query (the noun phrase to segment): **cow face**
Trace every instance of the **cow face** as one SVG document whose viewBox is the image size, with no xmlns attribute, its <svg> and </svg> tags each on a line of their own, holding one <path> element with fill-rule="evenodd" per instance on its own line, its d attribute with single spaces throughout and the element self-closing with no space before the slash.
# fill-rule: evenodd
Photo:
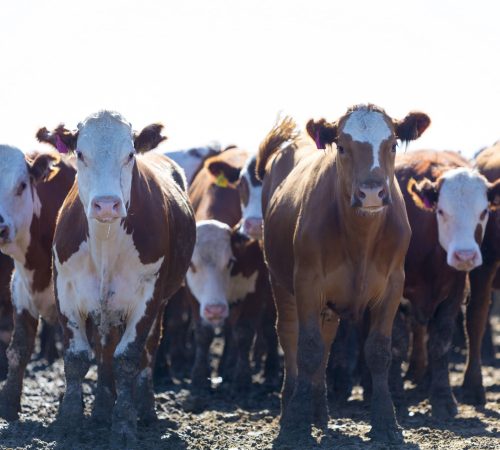
<svg viewBox="0 0 500 450">
<path fill-rule="evenodd" d="M 167 137 L 161 136 L 162 124 L 153 124 L 145 128 L 138 135 L 133 132 L 130 124 L 118 113 L 109 111 L 102 111 L 90 116 L 78 125 L 78 130 L 74 132 L 67 130 L 62 124 L 51 133 L 45 128 L 38 130 L 37 137 L 40 141 L 49 143 L 61 152 L 74 151 L 77 157 L 77 178 L 80 197 L 88 219 L 95 220 L 104 223 L 112 223 L 126 216 L 129 203 L 132 179 L 132 174 L 135 163 L 136 152 L 145 152 L 154 148 Z"/>
<path fill-rule="evenodd" d="M 263 227 L 262 202 L 262 182 L 257 179 L 255 167 L 256 165 L 256 156 L 252 156 L 248 160 L 241 172 L 238 186 L 238 190 L 240 195 L 242 214 L 242 220 L 240 230 L 241 233 L 253 239 L 261 240 Z"/>
<path fill-rule="evenodd" d="M 60 159 L 59 155 L 54 153 L 39 154 L 32 160 L 17 148 L 1 145 L 0 150 L 0 250 L 18 260 L 25 255 L 18 253 L 25 251 L 29 241 L 29 232 L 33 214 L 40 215 L 41 206 L 34 184 L 51 179 L 59 170 L 55 165 Z"/>
<path fill-rule="evenodd" d="M 230 288 L 230 273 L 235 260 L 231 247 L 231 228 L 225 224 L 214 220 L 206 220 L 197 222 L 197 236 L 191 263 L 186 276 L 187 285 L 200 305 L 200 315 L 203 321 L 215 327 L 222 325 L 229 312 L 228 296 Z"/>
<path fill-rule="evenodd" d="M 424 179 L 418 183 L 412 179 L 408 185 L 408 189 L 418 207 L 426 210 L 435 212 L 438 226 L 439 242 L 447 254 L 447 264 L 458 270 L 469 271 L 482 264 L 482 257 L 480 248 L 487 222 L 490 209 L 496 209 L 500 204 L 500 180 L 491 184 L 481 175 L 477 172 L 466 168 L 457 168 L 446 172 L 434 182 Z"/>
<path fill-rule="evenodd" d="M 307 125 L 307 130 L 319 149 L 325 148 L 326 144 L 337 143 L 337 170 L 344 189 L 349 195 L 351 206 L 357 208 L 362 212 L 376 213 L 382 211 L 384 207 L 391 203 L 391 189 L 394 178 L 394 169 L 397 140 L 409 141 L 417 138 L 423 133 L 430 123 L 428 116 L 422 113 L 413 112 L 401 121 L 393 120 L 381 109 L 373 105 L 360 105 L 352 108 L 335 123 L 328 123 L 323 119 L 317 122 L 310 120 Z"/>
</svg>

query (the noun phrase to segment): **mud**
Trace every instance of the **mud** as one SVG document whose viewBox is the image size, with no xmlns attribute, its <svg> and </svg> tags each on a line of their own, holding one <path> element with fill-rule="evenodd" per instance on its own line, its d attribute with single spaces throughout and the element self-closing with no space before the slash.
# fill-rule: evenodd
<svg viewBox="0 0 500 450">
<path fill-rule="evenodd" d="M 261 383 L 260 377 L 254 376 L 255 385 L 249 392 L 239 392 L 235 399 L 218 383 L 212 393 L 195 401 L 190 397 L 187 382 L 177 382 L 173 385 L 156 386 L 156 409 L 159 421 L 147 426 L 139 424 L 137 449 L 251 449 L 255 450 L 266 449 L 381 449 L 389 447 L 370 443 L 368 436 L 370 411 L 369 406 L 362 402 L 361 388 L 356 386 L 346 406 L 340 408 L 330 407 L 330 418 L 326 432 L 314 428 L 311 438 L 305 442 L 290 441 L 279 435 L 279 394 Z M 96 370 L 94 365 L 85 378 L 83 388 L 86 417 L 77 429 L 61 430 L 53 425 L 64 386 L 63 362 L 60 358 L 51 367 L 42 361 L 31 362 L 28 367 L 24 386 L 20 419 L 10 424 L 0 418 L 0 448 L 31 449 L 88 449 L 97 450 L 110 448 L 110 430 L 103 424 L 91 422 L 90 415 L 96 384 Z M 405 443 L 391 448 L 412 449 L 499 449 L 500 443 L 500 353 L 496 354 L 497 367 L 485 366 L 483 372 L 487 403 L 483 409 L 461 404 L 460 384 L 463 378 L 464 364 L 463 357 L 451 365 L 451 383 L 459 404 L 457 418 L 448 420 L 438 420 L 431 417 L 429 401 L 410 382 L 405 382 L 405 393 L 410 402 L 408 412 L 399 422 L 403 428 Z M 497 351 L 500 344 L 500 317 L 493 319 Z"/>
</svg>

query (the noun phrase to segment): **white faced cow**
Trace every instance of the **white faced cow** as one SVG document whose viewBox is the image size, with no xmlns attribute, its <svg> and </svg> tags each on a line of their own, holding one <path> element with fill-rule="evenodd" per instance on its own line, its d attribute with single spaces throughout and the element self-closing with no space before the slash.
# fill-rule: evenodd
<svg viewBox="0 0 500 450">
<path fill-rule="evenodd" d="M 77 180 L 63 206 L 57 224 L 53 246 L 56 291 L 64 333 L 66 389 L 57 420 L 68 429 L 78 427 L 83 416 L 82 381 L 90 365 L 91 351 L 87 330 L 91 326 L 94 336 L 92 342 L 97 355 L 99 375 L 93 417 L 100 422 L 112 421 L 112 440 L 119 445 L 130 445 L 135 441 L 137 412 L 143 420 L 155 417 L 151 376 L 151 369 L 158 343 L 161 318 L 166 301 L 181 285 L 190 261 L 195 240 L 195 222 L 185 191 L 185 181 L 179 167 L 165 156 L 151 152 L 144 155 L 138 154 L 136 150 L 149 150 L 164 138 L 158 135 L 162 127 L 154 124 L 135 136 L 129 123 L 118 113 L 103 111 L 88 117 L 73 133 L 60 127 L 56 132 L 67 147 L 77 154 Z"/>
<path fill-rule="evenodd" d="M 40 315 L 49 323 L 53 324 L 58 320 L 52 281 L 51 258 L 51 248 L 57 213 L 74 180 L 75 170 L 71 165 L 61 159 L 55 152 L 26 155 L 18 148 L 0 145 L 0 251 L 13 257 L 15 269 L 11 284 L 12 298 L 14 309 L 14 331 L 7 353 L 9 367 L 7 380 L 0 394 L 0 416 L 10 421 L 18 418 L 24 372 L 33 350 L 38 321 Z"/>
</svg>

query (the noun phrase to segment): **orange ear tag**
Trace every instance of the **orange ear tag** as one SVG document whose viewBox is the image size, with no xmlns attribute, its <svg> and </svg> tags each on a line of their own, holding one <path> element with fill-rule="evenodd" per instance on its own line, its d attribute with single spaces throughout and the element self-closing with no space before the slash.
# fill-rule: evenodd
<svg viewBox="0 0 500 450">
<path fill-rule="evenodd" d="M 216 180 L 216 185 L 223 188 L 227 188 L 229 184 L 230 183 L 222 171 L 217 177 Z"/>
</svg>

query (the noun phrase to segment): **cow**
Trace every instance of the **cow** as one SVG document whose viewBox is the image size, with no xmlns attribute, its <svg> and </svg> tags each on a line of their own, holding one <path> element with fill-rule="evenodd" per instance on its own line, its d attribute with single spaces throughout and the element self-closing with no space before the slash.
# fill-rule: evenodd
<svg viewBox="0 0 500 450">
<path fill-rule="evenodd" d="M 221 145 L 216 143 L 215 143 L 201 147 L 195 147 L 184 150 L 168 150 L 163 152 L 164 155 L 175 161 L 178 165 L 182 167 L 185 173 L 188 184 L 189 185 L 202 167 L 205 160 L 210 157 L 217 155 L 221 152 Z"/>
<path fill-rule="evenodd" d="M 471 293 L 466 312 L 466 323 L 468 338 L 468 356 L 462 389 L 464 402 L 475 405 L 484 405 L 486 401 L 481 372 L 481 344 L 488 315 L 489 306 L 491 299 L 492 286 L 500 263 L 500 212 L 498 208 L 500 201 L 498 190 L 491 190 L 489 194 L 489 202 L 495 206 L 491 210 L 489 219 L 485 231 L 483 226 L 484 237 L 481 247 L 483 264 L 470 273 L 470 285 Z M 500 141 L 478 154 L 475 161 L 476 168 L 492 183 L 497 187 L 500 176 Z"/>
<path fill-rule="evenodd" d="M 0 380 L 4 380 L 7 376 L 8 364 L 6 351 L 11 338 L 13 326 L 13 309 L 11 299 L 10 283 L 14 266 L 12 258 L 0 252 Z"/>
<path fill-rule="evenodd" d="M 261 186 L 256 182 L 252 169 L 255 165 L 255 158 L 248 159 L 248 152 L 232 147 L 219 155 L 206 160 L 204 167 L 193 180 L 189 192 L 197 220 L 197 240 L 190 268 L 187 273 L 186 282 L 193 297 L 196 351 L 192 374 L 192 386 L 194 391 L 205 391 L 210 384 L 208 354 L 215 328 L 222 325 L 227 318 L 230 328 L 225 350 L 225 367 L 234 366 L 234 370 L 226 370 L 225 377 L 232 378 L 232 386 L 235 391 L 251 382 L 249 355 L 255 333 L 272 298 L 269 287 L 267 271 L 258 239 L 261 235 L 260 208 L 255 207 L 255 198 L 259 198 Z M 275 376 L 278 367 L 276 341 L 273 348 L 271 333 L 266 333 L 269 338 L 267 376 Z M 236 354 L 234 365 L 227 361 L 232 361 L 231 354 Z M 271 315 L 271 324 L 275 321 Z M 233 351 L 227 351 L 231 346 Z"/>
<path fill-rule="evenodd" d="M 285 358 L 285 374 L 281 397 L 281 437 L 308 437 L 312 423 L 325 428 L 328 420 L 325 379 L 325 371 L 329 352 L 340 318 L 356 321 L 369 309 L 370 329 L 364 348 L 366 362 L 372 376 L 373 392 L 371 404 L 371 439 L 400 443 L 404 439 L 396 420 L 388 383 L 388 372 L 391 360 L 391 329 L 404 287 L 404 260 L 411 233 L 401 192 L 394 174 L 395 157 L 398 141 L 408 142 L 419 137 L 430 124 L 429 116 L 420 112 L 411 112 L 402 120 L 391 119 L 380 107 L 370 104 L 353 106 L 335 122 L 309 120 L 306 126 L 307 133 L 296 134 L 294 119 L 284 118 L 271 130 L 259 148 L 256 171 L 263 181 L 264 249 L 277 309 L 277 330 Z"/>
<path fill-rule="evenodd" d="M 404 153 L 396 158 L 396 176 L 402 189 L 412 233 L 409 249 L 405 261 L 406 276 L 403 296 L 412 304 L 412 319 L 415 323 L 416 337 L 415 343 L 422 343 L 422 337 L 428 330 L 427 355 L 430 374 L 430 400 L 433 416 L 440 418 L 454 417 L 457 412 L 457 405 L 449 383 L 448 360 L 456 318 L 464 299 L 467 273 L 482 264 L 480 247 L 488 220 L 488 211 L 496 207 L 488 199 L 500 191 L 500 184 L 492 185 L 456 152 L 422 150 Z M 394 370 L 391 377 L 400 398 L 402 394 L 401 364 L 405 351 L 401 349 L 395 349 Z M 413 355 L 414 361 L 422 360 L 425 356 Z M 421 345 L 415 345 L 415 353 L 422 352 Z"/>
<path fill-rule="evenodd" d="M 14 329 L 7 352 L 8 366 L 7 379 L 0 393 L 0 416 L 9 421 L 15 420 L 19 417 L 24 372 L 33 351 L 38 324 L 39 316 L 43 317 L 49 324 L 55 324 L 58 320 L 52 280 L 51 259 L 51 248 L 57 213 L 74 180 L 75 172 L 72 163 L 55 152 L 25 154 L 18 148 L 2 145 L 0 151 L 0 251 L 12 257 L 14 264 L 14 272 L 11 283 L 11 293 L 14 312 Z"/>
<path fill-rule="evenodd" d="M 164 139 L 159 124 L 150 125 L 137 134 L 120 113 L 104 110 L 87 117 L 74 132 L 59 126 L 47 140 L 58 143 L 77 156 L 77 179 L 61 208 L 55 231 L 53 249 L 54 282 L 60 318 L 64 336 L 64 360 L 66 387 L 56 423 L 61 429 L 72 430 L 79 427 L 83 417 L 82 382 L 91 362 L 92 346 L 96 354 L 98 369 L 97 387 L 92 418 L 102 424 L 111 424 L 111 442 L 118 446 L 133 445 L 136 440 L 137 416 L 146 421 L 155 420 L 152 368 L 160 334 L 162 313 L 168 298 L 179 289 L 190 261 L 195 239 L 195 222 L 185 191 L 185 179 L 180 168 L 165 156 L 149 151 Z"/>
</svg>

